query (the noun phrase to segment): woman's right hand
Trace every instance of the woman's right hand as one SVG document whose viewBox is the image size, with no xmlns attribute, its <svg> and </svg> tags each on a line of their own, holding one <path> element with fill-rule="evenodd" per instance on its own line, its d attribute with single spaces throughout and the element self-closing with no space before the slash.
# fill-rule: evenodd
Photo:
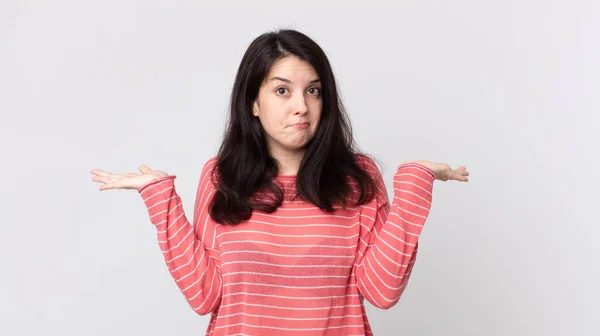
<svg viewBox="0 0 600 336">
<path fill-rule="evenodd" d="M 109 173 L 99 169 L 92 169 L 91 173 L 95 175 L 92 179 L 92 181 L 102 183 L 98 190 L 125 189 L 130 189 L 139 190 L 139 188 L 153 180 L 169 175 L 165 172 L 151 169 L 145 165 L 141 165 L 139 168 L 140 174 L 133 173 L 117 174 Z"/>
</svg>

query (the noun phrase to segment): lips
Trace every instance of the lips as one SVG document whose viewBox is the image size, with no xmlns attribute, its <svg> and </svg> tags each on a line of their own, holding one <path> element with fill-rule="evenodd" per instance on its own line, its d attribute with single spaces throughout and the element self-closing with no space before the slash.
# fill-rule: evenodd
<svg viewBox="0 0 600 336">
<path fill-rule="evenodd" d="M 298 128 L 306 128 L 310 125 L 309 124 L 308 122 L 299 122 L 301 123 L 296 123 L 291 125 L 291 127 Z"/>
</svg>

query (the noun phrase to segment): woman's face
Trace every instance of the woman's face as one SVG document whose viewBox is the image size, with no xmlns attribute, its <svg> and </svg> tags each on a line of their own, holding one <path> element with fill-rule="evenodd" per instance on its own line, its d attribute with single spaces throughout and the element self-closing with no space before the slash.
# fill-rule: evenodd
<svg viewBox="0 0 600 336">
<path fill-rule="evenodd" d="M 288 56 L 275 62 L 261 85 L 258 96 L 253 105 L 253 115 L 259 119 L 265 131 L 270 153 L 295 152 L 303 149 L 314 136 L 317 130 L 322 110 L 321 84 L 317 73 L 310 64 L 293 56 Z"/>
</svg>

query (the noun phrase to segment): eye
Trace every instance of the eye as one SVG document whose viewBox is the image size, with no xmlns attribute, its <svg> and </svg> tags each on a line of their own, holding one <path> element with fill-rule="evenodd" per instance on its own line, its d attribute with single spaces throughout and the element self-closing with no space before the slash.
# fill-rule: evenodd
<svg viewBox="0 0 600 336">
<path fill-rule="evenodd" d="M 313 87 L 308 90 L 310 94 L 312 94 L 317 95 L 317 96 L 321 94 L 321 89 L 316 87 Z"/>
<path fill-rule="evenodd" d="M 281 87 L 276 89 L 276 93 L 280 95 L 283 95 L 287 92 L 287 88 Z"/>
</svg>

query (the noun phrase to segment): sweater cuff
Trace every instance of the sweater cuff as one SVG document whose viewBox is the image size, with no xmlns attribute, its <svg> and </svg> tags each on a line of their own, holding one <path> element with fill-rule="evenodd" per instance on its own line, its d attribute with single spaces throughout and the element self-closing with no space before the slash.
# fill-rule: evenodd
<svg viewBox="0 0 600 336">
<path fill-rule="evenodd" d="M 403 168 L 416 167 L 421 169 L 431 177 L 431 180 L 435 180 L 436 179 L 436 175 L 434 171 L 426 166 L 422 164 L 414 162 L 409 162 L 411 163 L 406 163 L 402 164 L 398 167 L 398 171 L 402 169 Z"/>
<path fill-rule="evenodd" d="M 169 175 L 167 176 L 158 178 L 150 181 L 143 185 L 138 189 L 138 193 L 142 193 L 145 189 L 163 181 L 167 180 L 172 179 L 174 180 L 176 177 L 176 175 Z"/>
</svg>

